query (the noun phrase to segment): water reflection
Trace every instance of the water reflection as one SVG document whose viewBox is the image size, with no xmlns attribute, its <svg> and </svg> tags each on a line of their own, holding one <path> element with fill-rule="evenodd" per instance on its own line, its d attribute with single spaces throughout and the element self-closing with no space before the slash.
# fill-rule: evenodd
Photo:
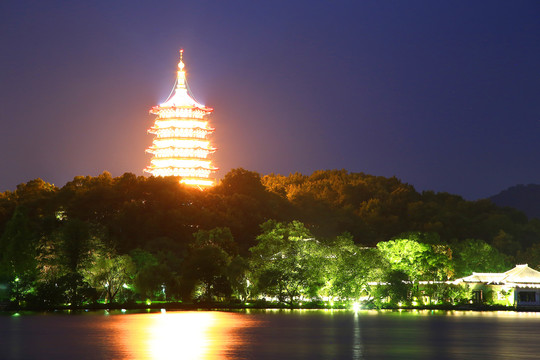
<svg viewBox="0 0 540 360">
<path fill-rule="evenodd" d="M 114 336 L 110 339 L 114 344 L 123 358 L 168 359 L 208 359 L 225 358 L 225 354 L 235 350 L 242 346 L 242 338 L 236 334 L 238 329 L 250 325 L 251 321 L 248 317 L 233 313 L 213 312 L 166 312 L 151 314 L 139 314 L 121 317 L 122 321 L 114 322 Z"/>
<path fill-rule="evenodd" d="M 174 358 L 195 359 L 204 359 L 208 353 L 211 343 L 209 337 L 211 328 L 217 317 L 216 313 L 178 313 L 174 314 L 165 314 L 153 317 L 153 322 L 148 329 L 148 337 L 147 346 L 152 359 L 170 359 Z M 223 337 L 214 340 L 217 341 L 223 341 Z"/>
<path fill-rule="evenodd" d="M 363 311 L 355 312 L 334 310 L 326 311 L 258 311 L 218 312 L 213 311 L 133 313 L 118 311 L 66 315 L 40 314 L 13 316 L 0 316 L 0 359 L 224 359 L 234 360 L 247 359 L 454 359 L 525 359 L 538 358 L 540 343 L 537 339 L 537 330 L 540 326 L 540 313 L 412 311 Z"/>
<path fill-rule="evenodd" d="M 361 334 L 360 325 L 360 321 L 358 313 L 358 311 L 354 311 L 354 319 L 353 340 L 353 349 L 352 347 L 353 357 L 351 357 L 355 360 L 363 359 L 362 346 Z"/>
</svg>

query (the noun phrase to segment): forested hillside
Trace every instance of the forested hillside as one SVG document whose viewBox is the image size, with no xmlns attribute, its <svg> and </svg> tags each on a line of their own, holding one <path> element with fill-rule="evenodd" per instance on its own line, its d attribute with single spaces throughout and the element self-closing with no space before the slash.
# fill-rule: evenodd
<svg viewBox="0 0 540 360">
<path fill-rule="evenodd" d="M 77 177 L 60 189 L 39 179 L 18 185 L 16 190 L 0 193 L 0 283 L 6 284 L 11 299 L 49 306 L 68 302 L 73 303 L 102 299 L 113 301 L 123 298 L 159 298 L 179 299 L 227 297 L 247 298 L 258 293 L 270 294 L 276 285 L 267 277 L 278 269 L 269 269 L 254 256 L 288 244 L 276 242 L 271 249 L 264 244 L 272 233 L 275 239 L 297 231 L 308 239 L 317 239 L 318 259 L 340 258 L 346 254 L 366 254 L 364 260 L 346 258 L 357 265 L 340 264 L 344 269 L 357 268 L 359 273 L 351 274 L 351 283 L 341 280 L 342 296 L 350 296 L 352 283 L 365 284 L 368 279 L 379 280 L 388 273 L 368 271 L 366 267 L 384 264 L 412 279 L 427 276 L 446 279 L 464 275 L 471 271 L 498 271 L 515 263 L 540 264 L 540 220 L 530 220 L 520 211 L 496 206 L 489 200 L 467 201 L 456 195 L 428 192 L 419 193 L 411 186 L 396 179 L 349 172 L 344 170 L 318 171 L 311 175 L 293 174 L 285 176 L 271 174 L 264 176 L 240 168 L 228 173 L 218 185 L 205 191 L 189 188 L 179 184 L 177 178 L 138 177 L 129 173 L 113 179 L 107 172 L 95 177 Z M 391 263 L 396 259 L 391 246 L 407 244 L 397 240 L 413 241 L 415 250 L 433 257 L 440 266 L 438 272 L 431 265 L 413 275 Z M 314 296 L 320 296 L 323 286 L 318 278 L 306 290 Z M 353 250 L 373 248 L 376 254 Z M 325 286 L 336 281 L 327 279 Z M 248 290 L 246 283 L 256 287 Z M 336 289 L 325 289 L 332 294 Z M 278 298 L 287 298 L 280 292 Z"/>
</svg>

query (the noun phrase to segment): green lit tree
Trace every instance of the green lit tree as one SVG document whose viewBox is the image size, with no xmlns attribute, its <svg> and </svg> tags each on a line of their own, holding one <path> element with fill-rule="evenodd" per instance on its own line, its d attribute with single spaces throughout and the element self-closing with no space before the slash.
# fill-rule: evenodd
<svg viewBox="0 0 540 360">
<path fill-rule="evenodd" d="M 85 268 L 82 272 L 85 280 L 96 289 L 105 293 L 105 302 L 108 303 L 114 302 L 120 291 L 131 283 L 135 274 L 135 265 L 129 255 L 116 255 L 112 253 L 107 253 L 94 252 L 91 265 Z"/>
<path fill-rule="evenodd" d="M 351 235 L 346 233 L 333 239 L 327 240 L 322 248 L 323 250 L 323 262 L 321 265 L 324 270 L 323 275 L 324 281 L 324 285 L 319 294 L 332 299 L 353 301 L 357 299 L 365 293 L 368 282 L 378 280 L 377 274 L 381 272 L 381 267 L 384 262 L 379 252 L 375 249 L 359 246 L 354 243 Z"/>
<path fill-rule="evenodd" d="M 39 271 L 38 284 L 38 298 L 40 305 L 53 306 L 61 297 L 63 300 L 62 304 L 69 304 L 73 306 L 78 306 L 85 302 L 95 300 L 95 293 L 83 276 L 83 272 L 92 265 L 93 257 L 95 253 L 104 251 L 105 245 L 102 240 L 104 231 L 102 227 L 74 218 L 60 220 L 59 226 L 50 234 L 41 238 L 39 244 L 37 258 L 37 267 Z"/>
<path fill-rule="evenodd" d="M 323 277 L 324 269 L 321 265 L 325 263 L 324 253 L 320 244 L 303 224 L 297 221 L 293 221 L 289 223 L 283 223 L 272 221 L 268 221 L 260 226 L 264 232 L 257 237 L 258 244 L 250 249 L 252 256 L 252 268 L 258 289 L 262 293 L 276 298 L 292 307 L 299 297 L 311 298 L 317 296 L 318 291 L 323 285 Z"/>
<path fill-rule="evenodd" d="M 227 273 L 231 287 L 235 296 L 242 301 L 246 301 L 251 296 L 253 287 L 249 266 L 249 261 L 244 258 L 240 256 L 235 256 L 231 261 L 229 265 Z"/>
<path fill-rule="evenodd" d="M 149 299 L 153 300 L 159 297 L 163 294 L 163 288 L 166 276 L 170 274 L 165 264 L 160 264 L 156 256 L 147 251 L 138 248 L 130 252 L 130 255 L 135 266 L 135 274 L 133 282 L 135 291 L 141 295 L 145 299 Z"/>
<path fill-rule="evenodd" d="M 397 305 L 401 303 L 407 303 L 411 300 L 410 296 L 413 290 L 413 285 L 405 272 L 400 270 L 387 270 L 379 280 L 378 284 L 368 286 L 368 291 L 372 303 L 377 307 L 382 307 L 386 304 Z"/>
<path fill-rule="evenodd" d="M 446 280 L 454 274 L 451 249 L 447 246 L 442 244 L 428 244 L 417 241 L 423 237 L 419 234 L 407 234 L 407 238 L 399 238 L 384 242 L 380 242 L 377 246 L 382 255 L 388 262 L 392 270 L 404 272 L 410 280 L 414 282 L 421 280 Z"/>
<path fill-rule="evenodd" d="M 8 222 L 4 231 L 0 239 L 0 280 L 3 280 L 10 284 L 11 292 L 11 299 L 18 305 L 34 292 L 34 285 L 37 274 L 36 266 L 37 266 L 36 258 L 38 239 L 34 225 L 28 216 L 24 208 L 18 207 L 13 214 L 12 218 Z"/>
<path fill-rule="evenodd" d="M 469 239 L 452 245 L 457 278 L 470 275 L 474 272 L 502 272 L 510 269 L 512 264 L 509 262 L 507 257 L 502 254 L 496 249 L 482 240 L 478 239 Z"/>
</svg>

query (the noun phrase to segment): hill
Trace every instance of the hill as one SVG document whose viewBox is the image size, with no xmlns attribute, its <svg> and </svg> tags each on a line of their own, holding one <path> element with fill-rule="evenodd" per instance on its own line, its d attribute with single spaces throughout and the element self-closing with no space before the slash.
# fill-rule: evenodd
<svg viewBox="0 0 540 360">
<path fill-rule="evenodd" d="M 498 206 L 508 206 L 519 210 L 525 213 L 530 218 L 536 218 L 540 219 L 540 184 L 532 184 L 524 185 L 520 184 L 509 188 L 500 192 L 500 193 L 489 198 L 490 200 Z"/>
<path fill-rule="evenodd" d="M 141 177 L 130 173 L 114 178 L 107 172 L 95 177 L 79 176 L 60 188 L 38 178 L 18 185 L 16 191 L 0 193 L 0 289 L 9 289 L 0 299 L 18 307 L 50 308 L 82 304 L 175 299 L 205 301 L 234 298 L 242 303 L 259 292 L 292 302 L 295 298 L 308 296 L 357 298 L 370 281 L 400 283 L 404 280 L 425 278 L 439 280 L 467 275 L 473 271 L 499 272 L 516 263 L 527 263 L 534 267 L 540 266 L 540 222 L 511 207 L 501 208 L 488 199 L 468 201 L 457 195 L 429 191 L 417 192 L 414 187 L 397 179 L 339 170 L 318 170 L 309 175 L 297 173 L 286 176 L 275 174 L 263 175 L 243 169 L 232 169 L 215 187 L 202 191 L 179 184 L 179 178 Z M 372 292 L 372 298 L 389 296 Z"/>
</svg>

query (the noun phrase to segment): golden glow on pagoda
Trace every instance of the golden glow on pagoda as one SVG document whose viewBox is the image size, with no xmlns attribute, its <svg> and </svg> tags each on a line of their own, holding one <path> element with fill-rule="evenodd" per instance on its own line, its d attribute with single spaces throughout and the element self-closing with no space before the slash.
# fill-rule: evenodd
<svg viewBox="0 0 540 360">
<path fill-rule="evenodd" d="M 157 116 L 154 125 L 147 131 L 155 135 L 152 145 L 145 151 L 152 154 L 151 165 L 144 170 L 155 176 L 182 176 L 181 183 L 202 188 L 212 186 L 216 183 L 210 176 L 217 170 L 207 157 L 216 150 L 207 138 L 215 129 L 209 126 L 204 117 L 212 112 L 212 108 L 206 107 L 195 100 L 189 90 L 186 79 L 185 66 L 183 60 L 183 50 L 180 50 L 180 60 L 178 64 L 177 78 L 174 91 L 165 102 L 158 106 L 154 106 L 149 112 Z"/>
</svg>

